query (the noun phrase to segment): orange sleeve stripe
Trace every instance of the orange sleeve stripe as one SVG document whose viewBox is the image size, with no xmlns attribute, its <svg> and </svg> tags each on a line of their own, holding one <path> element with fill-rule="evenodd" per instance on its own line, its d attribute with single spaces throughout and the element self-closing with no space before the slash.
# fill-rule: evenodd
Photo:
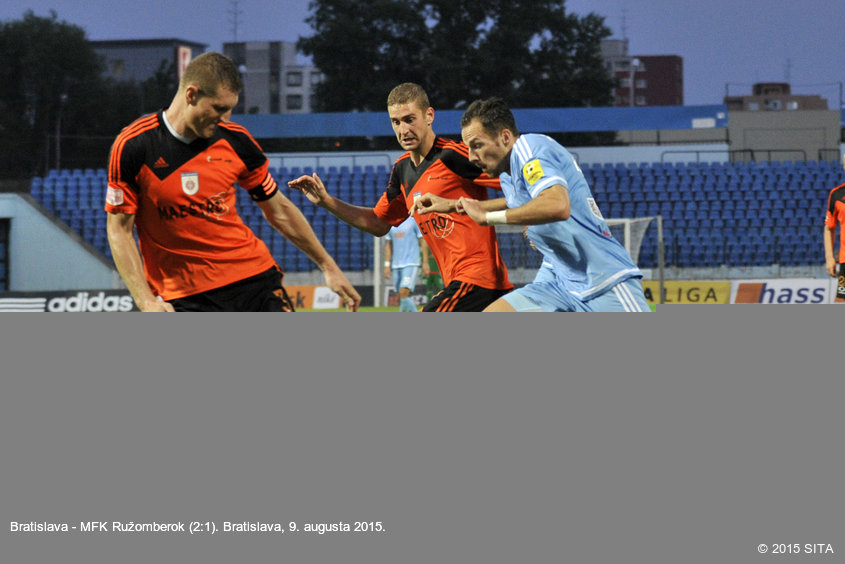
<svg viewBox="0 0 845 564">
<path fill-rule="evenodd" d="M 271 194 L 277 187 L 277 183 L 268 172 L 261 184 L 266 195 Z"/>
<path fill-rule="evenodd" d="M 232 122 L 221 122 L 219 125 L 231 131 L 240 133 L 246 135 L 254 144 L 260 148 L 260 146 L 257 141 L 245 127 L 239 124 Z"/>
<path fill-rule="evenodd" d="M 469 153 L 468 148 L 464 143 L 441 138 L 439 138 L 440 144 L 441 147 L 451 149 L 465 157 L 468 157 Z"/>
<path fill-rule="evenodd" d="M 145 132 L 158 127 L 158 122 L 157 115 L 154 114 L 145 118 L 142 118 L 131 124 L 120 133 L 114 142 L 112 156 L 109 169 L 109 175 L 108 179 L 110 183 L 117 183 L 120 181 L 119 170 L 120 162 L 125 144 L 130 140 Z"/>
</svg>

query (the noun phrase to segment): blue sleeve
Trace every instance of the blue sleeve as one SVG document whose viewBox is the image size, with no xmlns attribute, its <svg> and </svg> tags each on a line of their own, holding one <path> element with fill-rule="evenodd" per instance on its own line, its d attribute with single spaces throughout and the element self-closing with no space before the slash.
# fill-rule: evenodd
<svg viewBox="0 0 845 564">
<path fill-rule="evenodd" d="M 532 199 L 545 189 L 558 184 L 568 188 L 569 184 L 568 180 L 574 162 L 568 153 L 554 154 L 546 145 L 536 141 L 529 143 L 527 139 L 521 138 L 518 141 L 517 163 L 520 170 L 512 171 L 512 174 L 519 174 L 523 185 Z"/>
</svg>

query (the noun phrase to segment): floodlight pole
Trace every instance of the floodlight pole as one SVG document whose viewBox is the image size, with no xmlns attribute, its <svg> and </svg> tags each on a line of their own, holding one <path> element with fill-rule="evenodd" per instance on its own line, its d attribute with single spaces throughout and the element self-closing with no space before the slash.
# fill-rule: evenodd
<svg viewBox="0 0 845 564">
<path fill-rule="evenodd" d="M 61 170 L 61 128 L 62 114 L 68 98 L 68 96 L 65 92 L 60 95 L 60 103 L 56 123 L 56 147 L 55 166 L 56 170 Z"/>
</svg>

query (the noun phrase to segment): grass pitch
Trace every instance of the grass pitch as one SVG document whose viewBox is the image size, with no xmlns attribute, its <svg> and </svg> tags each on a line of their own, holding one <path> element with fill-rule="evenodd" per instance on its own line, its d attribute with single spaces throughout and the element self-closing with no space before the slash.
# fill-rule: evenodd
<svg viewBox="0 0 845 564">
<path fill-rule="evenodd" d="M 399 312 L 399 307 L 362 307 L 357 311 L 362 312 Z M 299 312 L 345 312 L 345 309 L 300 309 Z M 653 304 L 649 304 L 652 312 L 656 311 L 656 306 Z"/>
<path fill-rule="evenodd" d="M 368 307 L 360 307 L 358 311 L 361 312 L 399 312 L 399 307 L 374 307 L 370 306 Z M 337 309 L 300 309 L 296 311 L 300 312 L 346 312 L 346 308 L 341 308 Z"/>
</svg>

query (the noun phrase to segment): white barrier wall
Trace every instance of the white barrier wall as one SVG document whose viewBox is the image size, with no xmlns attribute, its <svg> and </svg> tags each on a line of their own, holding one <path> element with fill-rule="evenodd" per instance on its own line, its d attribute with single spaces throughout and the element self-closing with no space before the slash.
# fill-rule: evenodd
<svg viewBox="0 0 845 564">
<path fill-rule="evenodd" d="M 117 288 L 122 287 L 113 268 L 96 253 L 88 249 L 82 241 L 43 214 L 25 198 L 16 193 L 0 193 L 0 218 L 10 219 L 9 248 L 9 280 L 8 291 L 69 290 L 95 288 Z"/>
</svg>

